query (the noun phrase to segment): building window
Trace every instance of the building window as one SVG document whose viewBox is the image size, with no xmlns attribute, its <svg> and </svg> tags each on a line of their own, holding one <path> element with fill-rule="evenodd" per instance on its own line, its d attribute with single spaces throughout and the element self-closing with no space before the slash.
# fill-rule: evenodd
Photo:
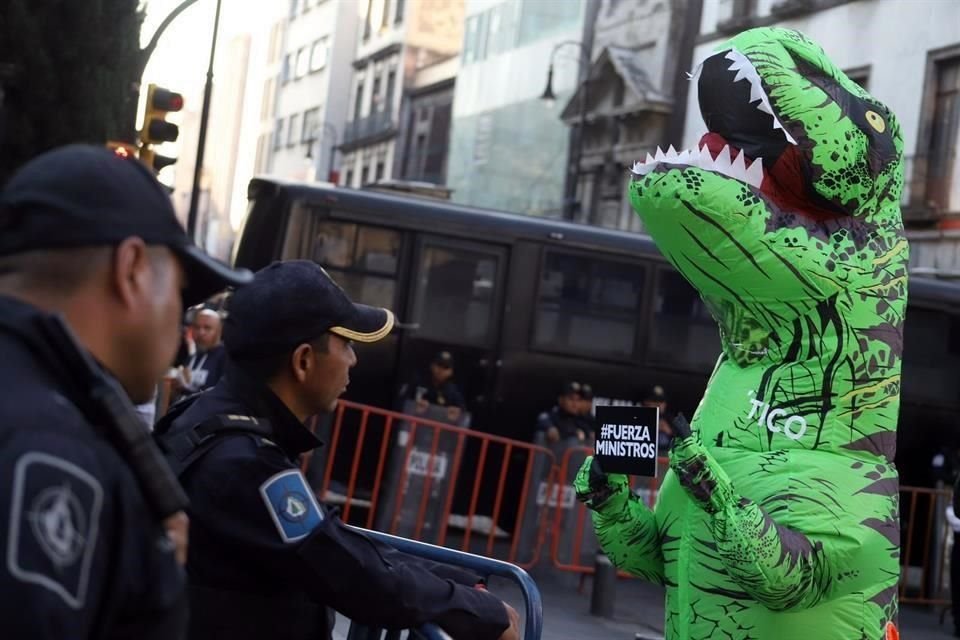
<svg viewBox="0 0 960 640">
<path fill-rule="evenodd" d="M 293 114 L 289 120 L 289 124 L 287 142 L 287 147 L 292 147 L 296 145 L 298 141 L 300 133 L 300 114 Z"/>
<path fill-rule="evenodd" d="M 364 23 L 363 39 L 364 41 L 369 40 L 372 34 L 372 17 L 374 0 L 367 0 L 367 6 Z"/>
<path fill-rule="evenodd" d="M 308 144 L 312 143 L 316 139 L 318 130 L 320 126 L 320 107 L 315 107 L 304 112 L 303 119 L 302 134 L 301 141 Z"/>
<path fill-rule="evenodd" d="M 353 169 L 346 170 L 344 185 L 348 187 L 353 187 L 353 182 L 354 174 Z"/>
<path fill-rule="evenodd" d="M 297 52 L 296 59 L 295 77 L 298 79 L 304 76 L 308 73 L 310 63 L 309 50 L 307 47 L 303 47 Z"/>
<path fill-rule="evenodd" d="M 291 20 L 296 18 L 300 10 L 301 0 L 291 0 L 290 5 L 290 14 L 289 16 Z"/>
<path fill-rule="evenodd" d="M 276 120 L 274 132 L 273 133 L 273 149 L 278 150 L 282 148 L 284 140 L 285 126 L 285 121 L 283 117 Z"/>
<path fill-rule="evenodd" d="M 329 43 L 327 38 L 323 38 L 313 43 L 310 53 L 309 69 L 311 73 L 322 69 L 326 66 L 328 57 Z"/>
<path fill-rule="evenodd" d="M 379 181 L 383 179 L 385 171 L 385 163 L 382 161 L 378 161 L 376 165 L 375 176 L 375 181 L 379 182 Z"/>
<path fill-rule="evenodd" d="M 392 111 L 393 101 L 395 89 L 396 77 L 396 71 L 391 69 L 388 73 L 387 77 L 386 92 L 383 104 L 383 109 L 389 112 Z"/>
<path fill-rule="evenodd" d="M 400 24 L 403 20 L 404 8 L 405 0 L 395 0 L 395 16 L 394 20 L 395 24 Z"/>
<path fill-rule="evenodd" d="M 360 185 L 358 185 L 362 187 L 368 183 L 369 175 L 369 165 L 363 165 L 361 169 L 360 180 Z"/>
<path fill-rule="evenodd" d="M 276 79 L 271 76 L 264 84 L 261 106 L 260 119 L 262 121 L 268 121 L 272 114 L 273 108 L 273 103 L 275 91 Z"/>
<path fill-rule="evenodd" d="M 382 0 L 381 15 L 381 26 L 380 24 L 381 31 L 389 27 L 390 18 L 389 5 L 389 0 Z"/>
<path fill-rule="evenodd" d="M 380 94 L 381 80 L 380 74 L 375 76 L 372 89 L 370 104 L 370 113 L 374 114 L 380 110 L 381 98 Z"/>
<path fill-rule="evenodd" d="M 286 84 L 290 81 L 292 73 L 292 54 L 288 54 L 284 56 L 281 75 L 282 80 L 282 84 Z"/>
<path fill-rule="evenodd" d="M 864 67 L 860 67 L 844 71 L 848 78 L 857 84 L 865 90 L 869 90 L 869 83 L 870 69 L 869 65 Z"/>
<path fill-rule="evenodd" d="M 582 8 L 582 0 L 571 0 L 564 2 L 525 2 L 521 4 L 518 30 L 517 35 L 517 46 L 540 40 L 556 32 L 576 24 L 580 19 Z"/>
<path fill-rule="evenodd" d="M 463 50 L 463 63 L 468 64 L 476 60 L 476 54 L 478 33 L 478 24 L 479 16 L 474 15 L 467 18 L 465 26 L 465 32 Z"/>
<path fill-rule="evenodd" d="M 353 120 L 355 121 L 359 121 L 361 117 L 362 111 L 362 105 L 364 89 L 364 84 L 362 81 L 357 84 L 355 100 L 355 106 Z"/>
<path fill-rule="evenodd" d="M 933 203 L 938 210 L 945 211 L 950 209 L 951 178 L 954 172 L 958 144 L 960 144 L 960 56 L 935 61 L 935 92 L 933 96 L 932 120 L 930 130 L 930 138 L 927 155 L 926 200 Z"/>
</svg>

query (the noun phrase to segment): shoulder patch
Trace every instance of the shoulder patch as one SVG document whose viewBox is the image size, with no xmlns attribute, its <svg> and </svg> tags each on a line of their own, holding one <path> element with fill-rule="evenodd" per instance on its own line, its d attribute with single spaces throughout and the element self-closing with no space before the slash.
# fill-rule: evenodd
<svg viewBox="0 0 960 640">
<path fill-rule="evenodd" d="M 300 470 L 292 469 L 275 474 L 261 485 L 260 492 L 269 513 L 283 541 L 287 543 L 295 542 L 304 538 L 324 520 L 324 515 Z"/>
<path fill-rule="evenodd" d="M 74 463 L 43 452 L 30 452 L 21 456 L 15 465 L 6 557 L 7 567 L 13 577 L 23 582 L 39 585 L 55 593 L 72 609 L 84 607 L 94 552 L 96 548 L 100 515 L 103 501 L 103 488 L 97 479 Z"/>
</svg>

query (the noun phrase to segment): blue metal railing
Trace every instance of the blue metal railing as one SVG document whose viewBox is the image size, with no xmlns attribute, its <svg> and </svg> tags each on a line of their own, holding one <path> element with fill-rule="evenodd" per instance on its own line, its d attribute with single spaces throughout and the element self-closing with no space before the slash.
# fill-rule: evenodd
<svg viewBox="0 0 960 640">
<path fill-rule="evenodd" d="M 526 571 L 513 564 L 477 555 L 357 527 L 352 527 L 371 537 L 391 546 L 404 553 L 434 561 L 468 569 L 485 578 L 495 576 L 513 581 L 520 587 L 524 600 L 525 607 L 523 632 L 523 640 L 540 640 L 543 626 L 543 612 L 541 596 L 536 584 Z M 399 640 L 401 631 L 388 631 L 384 637 L 383 630 L 352 624 L 346 640 Z M 420 629 L 411 631 L 409 638 L 416 640 L 446 640 L 450 637 L 434 625 L 427 625 Z"/>
</svg>

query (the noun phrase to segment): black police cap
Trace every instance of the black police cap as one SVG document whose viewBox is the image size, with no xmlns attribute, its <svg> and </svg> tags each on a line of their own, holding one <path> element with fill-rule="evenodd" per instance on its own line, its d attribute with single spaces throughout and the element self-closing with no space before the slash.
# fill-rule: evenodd
<svg viewBox="0 0 960 640">
<path fill-rule="evenodd" d="M 69 145 L 41 154 L 24 165 L 9 180 L 0 194 L 0 256 L 39 250 L 52 250 L 115 245 L 130 237 L 140 237 L 147 245 L 165 245 L 179 258 L 187 277 L 186 304 L 194 304 L 229 286 L 241 286 L 253 278 L 247 269 L 233 269 L 207 255 L 192 242 L 178 222 L 168 195 L 149 169 L 136 159 L 119 156 L 105 148 L 87 145 Z"/>
<path fill-rule="evenodd" d="M 454 362 L 452 354 L 448 351 L 441 351 L 437 353 L 432 361 L 432 363 L 440 366 L 446 368 L 454 368 Z"/>
<path fill-rule="evenodd" d="M 256 273 L 251 283 L 234 293 L 227 305 L 228 315 L 225 322 L 223 338 L 227 351 L 236 358 L 273 355 L 314 339 L 328 332 L 359 342 L 374 342 L 388 336 L 394 324 L 394 316 L 390 310 L 353 303 L 321 266 L 307 259 L 274 263 Z"/>
<path fill-rule="evenodd" d="M 560 393 L 561 396 L 578 395 L 582 394 L 582 388 L 581 384 L 575 381 L 568 381 L 562 385 Z"/>
</svg>

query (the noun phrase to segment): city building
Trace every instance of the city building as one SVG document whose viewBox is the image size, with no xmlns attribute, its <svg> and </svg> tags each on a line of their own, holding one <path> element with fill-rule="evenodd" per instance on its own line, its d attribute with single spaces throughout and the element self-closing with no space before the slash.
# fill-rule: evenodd
<svg viewBox="0 0 960 640">
<path fill-rule="evenodd" d="M 584 223 L 628 230 L 642 230 L 640 218 L 632 211 L 626 196 L 632 164 L 659 146 L 679 145 L 682 135 L 689 82 L 684 72 L 688 69 L 699 25 L 701 0 L 602 0 L 593 22 L 592 62 L 586 77 L 559 115 L 566 125 L 576 128 L 583 124 L 584 135 L 581 148 L 574 133 L 567 192 L 572 201 L 567 217 Z"/>
<path fill-rule="evenodd" d="M 903 196 L 903 217 L 911 247 L 911 268 L 914 273 L 931 273 L 951 277 L 960 277 L 960 161 L 957 157 L 960 131 L 960 3 L 935 0 L 915 0 L 908 3 L 897 0 L 704 0 L 700 34 L 694 54 L 695 64 L 706 57 L 725 39 L 752 26 L 778 25 L 799 30 L 822 45 L 835 63 L 896 113 L 905 139 L 905 184 Z M 689 95 L 683 146 L 693 146 L 704 131 L 694 92 Z"/>
<path fill-rule="evenodd" d="M 404 141 L 400 132 L 405 129 L 403 116 L 406 95 L 416 96 L 419 89 L 426 89 L 427 69 L 457 56 L 461 47 L 464 12 L 463 0 L 367 0 L 365 10 L 359 24 L 352 67 L 353 74 L 349 91 L 349 110 L 339 149 L 343 153 L 339 179 L 341 184 L 354 187 L 401 176 L 404 172 Z M 432 120 L 435 109 L 423 98 L 421 111 Z M 414 168 L 413 160 L 406 163 L 414 173 L 424 173 L 425 158 Z M 407 145 L 413 153 L 417 153 L 418 132 Z M 442 108 L 437 111 L 438 124 L 441 119 Z M 427 135 L 424 144 L 435 142 Z M 433 171 L 439 177 L 443 172 Z"/>
<path fill-rule="evenodd" d="M 570 133 L 559 117 L 561 106 L 573 93 L 582 69 L 586 70 L 589 48 L 583 45 L 586 23 L 598 0 L 467 0 L 463 49 L 456 81 L 447 178 L 454 202 L 533 214 L 559 216 L 563 209 L 565 177 Z M 552 68 L 552 89 L 557 102 L 541 100 L 548 72 Z"/>
<path fill-rule="evenodd" d="M 266 155 L 265 172 L 275 176 L 307 180 L 328 178 L 331 171 L 337 169 L 336 147 L 344 138 L 344 124 L 347 119 L 351 78 L 351 63 L 354 58 L 358 25 L 358 3 L 347 1 L 319 0 L 291 0 L 289 13 L 285 21 L 280 49 L 282 56 L 272 55 L 267 61 L 277 72 L 266 79 L 263 94 L 263 112 L 274 114 L 270 141 L 261 141 L 261 155 Z"/>
<path fill-rule="evenodd" d="M 417 70 L 412 81 L 405 94 L 400 117 L 400 130 L 402 154 L 399 175 L 403 180 L 432 183 L 438 185 L 445 184 L 456 74 L 459 68 L 459 57 L 451 57 L 446 60 Z"/>
</svg>

